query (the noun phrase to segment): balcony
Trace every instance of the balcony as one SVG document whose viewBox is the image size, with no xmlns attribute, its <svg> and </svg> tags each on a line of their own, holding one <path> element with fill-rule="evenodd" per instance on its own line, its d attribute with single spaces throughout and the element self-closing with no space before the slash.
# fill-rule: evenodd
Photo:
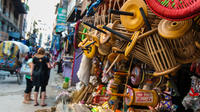
<svg viewBox="0 0 200 112">
<path fill-rule="evenodd" d="M 15 7 L 20 14 L 26 14 L 27 12 L 28 7 L 27 6 L 26 4 L 21 2 L 21 0 L 12 0 L 15 6 Z"/>
<path fill-rule="evenodd" d="M 75 8 L 77 8 L 77 14 L 78 18 L 79 18 L 81 11 L 80 7 L 76 5 L 80 4 L 79 3 L 78 0 L 72 0 L 68 3 L 67 14 L 67 22 L 75 22 L 76 21 L 75 18 Z"/>
</svg>

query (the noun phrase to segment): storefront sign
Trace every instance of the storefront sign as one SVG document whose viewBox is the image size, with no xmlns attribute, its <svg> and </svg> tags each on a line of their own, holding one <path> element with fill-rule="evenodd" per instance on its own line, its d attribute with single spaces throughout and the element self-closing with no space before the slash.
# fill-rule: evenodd
<svg viewBox="0 0 200 112">
<path fill-rule="evenodd" d="M 59 23 L 63 24 L 66 24 L 66 19 L 67 13 L 66 9 L 60 8 L 58 8 L 57 20 L 57 24 L 61 24 Z"/>
<path fill-rule="evenodd" d="M 8 40 L 9 36 L 8 37 L 8 33 L 4 32 L 0 32 L 0 41 L 4 41 Z"/>
<path fill-rule="evenodd" d="M 66 30 L 66 26 L 64 25 L 56 25 L 56 32 L 61 32 Z"/>
</svg>

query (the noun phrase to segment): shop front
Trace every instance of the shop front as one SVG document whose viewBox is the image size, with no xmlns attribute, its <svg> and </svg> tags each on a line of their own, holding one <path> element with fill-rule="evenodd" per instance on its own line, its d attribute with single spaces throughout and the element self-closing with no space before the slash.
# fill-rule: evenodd
<svg viewBox="0 0 200 112">
<path fill-rule="evenodd" d="M 8 40 L 9 36 L 8 33 L 4 32 L 1 31 L 0 34 L 0 42 L 2 42 Z"/>
</svg>

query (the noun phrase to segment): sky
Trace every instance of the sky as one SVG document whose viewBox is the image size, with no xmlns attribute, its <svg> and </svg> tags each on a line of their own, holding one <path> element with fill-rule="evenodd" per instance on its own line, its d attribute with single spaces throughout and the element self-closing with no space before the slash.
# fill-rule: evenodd
<svg viewBox="0 0 200 112">
<path fill-rule="evenodd" d="M 30 32 L 31 28 L 32 25 L 30 24 L 35 20 L 41 20 L 43 24 L 45 24 L 48 26 L 46 27 L 50 27 L 50 30 L 48 29 L 43 33 L 43 36 L 46 36 L 44 37 L 43 38 L 45 43 L 48 34 L 51 35 L 53 30 L 53 22 L 54 24 L 56 17 L 55 12 L 56 4 L 61 0 L 28 0 L 29 12 L 28 10 L 27 19 L 27 32 Z"/>
<path fill-rule="evenodd" d="M 43 22 L 51 27 L 53 27 L 53 23 L 55 20 L 55 8 L 56 4 L 60 1 L 58 0 L 30 0 L 28 1 L 29 11 L 27 16 L 27 20 L 28 26 L 27 24 L 27 29 L 29 29 L 30 25 L 30 23 L 34 20 L 40 19 Z"/>
</svg>

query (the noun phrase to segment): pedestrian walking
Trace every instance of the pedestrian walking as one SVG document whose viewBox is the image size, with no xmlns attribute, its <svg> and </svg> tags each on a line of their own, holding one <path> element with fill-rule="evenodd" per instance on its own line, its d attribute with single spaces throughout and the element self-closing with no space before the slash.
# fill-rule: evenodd
<svg viewBox="0 0 200 112">
<path fill-rule="evenodd" d="M 50 58 L 52 57 L 50 55 L 49 53 L 45 53 L 46 56 L 50 66 L 50 68 L 46 65 L 46 67 L 45 67 L 45 73 L 47 77 L 46 77 L 46 81 L 45 82 L 47 82 L 45 83 L 46 87 L 47 87 L 49 81 L 49 78 L 50 78 L 50 70 L 51 70 L 52 66 L 51 67 Z M 46 92 L 45 92 L 45 98 L 47 98 Z M 43 96 L 40 94 L 40 99 Z M 42 93 L 42 92 L 41 93 Z"/>
<path fill-rule="evenodd" d="M 46 86 L 47 86 L 49 81 L 50 75 L 50 71 L 52 67 L 50 63 L 50 60 L 49 62 L 50 67 L 46 66 L 46 72 L 47 76 L 46 80 L 47 78 L 46 82 Z M 47 58 L 47 61 L 48 59 L 49 61 L 51 57 L 49 53 L 45 53 L 45 54 Z"/>
<path fill-rule="evenodd" d="M 23 103 L 27 104 L 31 103 L 28 101 L 32 101 L 31 96 L 31 92 L 33 87 L 31 78 L 31 74 L 27 74 L 25 75 L 26 83 L 26 88 L 24 92 L 24 99 Z M 33 61 L 32 56 L 31 54 L 28 54 L 26 60 L 25 59 L 26 63 L 24 64 L 27 64 L 31 69 L 32 67 L 32 59 Z"/>
<path fill-rule="evenodd" d="M 41 103 L 40 105 L 42 106 L 46 106 L 45 101 L 46 84 L 47 78 L 46 69 L 46 65 L 49 69 L 50 67 L 49 60 L 45 55 L 45 49 L 43 48 L 39 48 L 37 53 L 34 55 L 33 60 L 32 73 L 31 77 L 32 75 L 33 84 L 35 88 L 34 93 L 34 99 L 35 103 L 34 106 L 38 106 L 39 104 L 38 103 L 38 94 L 40 88 L 41 90 Z"/>
</svg>

